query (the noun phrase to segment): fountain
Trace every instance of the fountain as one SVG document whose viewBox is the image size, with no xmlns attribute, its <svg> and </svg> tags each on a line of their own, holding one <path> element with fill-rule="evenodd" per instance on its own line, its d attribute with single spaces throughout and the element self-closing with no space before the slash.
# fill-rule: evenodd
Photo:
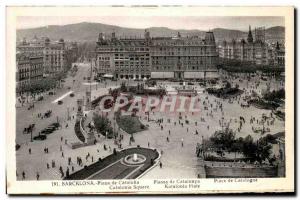
<svg viewBox="0 0 300 200">
<path fill-rule="evenodd" d="M 125 163 L 131 165 L 135 165 L 144 163 L 146 161 L 146 157 L 143 155 L 135 153 L 132 154 L 127 156 L 123 159 L 124 164 Z"/>
<path fill-rule="evenodd" d="M 134 153 L 133 156 L 133 161 L 136 162 L 138 161 L 138 158 L 136 153 Z"/>
</svg>

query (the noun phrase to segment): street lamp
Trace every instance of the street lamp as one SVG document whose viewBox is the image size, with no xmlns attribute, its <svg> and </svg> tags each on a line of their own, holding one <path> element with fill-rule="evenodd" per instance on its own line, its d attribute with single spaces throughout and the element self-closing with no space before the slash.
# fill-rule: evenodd
<svg viewBox="0 0 300 200">
<path fill-rule="evenodd" d="M 33 139 L 32 130 L 32 128 L 30 132 L 31 134 L 31 142 L 33 142 Z"/>
<path fill-rule="evenodd" d="M 69 107 L 67 107 L 67 120 L 69 121 L 70 120 Z"/>
</svg>

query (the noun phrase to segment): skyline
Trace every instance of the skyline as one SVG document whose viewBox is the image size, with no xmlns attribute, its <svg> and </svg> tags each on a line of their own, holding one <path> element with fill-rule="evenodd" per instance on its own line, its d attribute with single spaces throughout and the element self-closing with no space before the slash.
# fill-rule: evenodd
<svg viewBox="0 0 300 200">
<path fill-rule="evenodd" d="M 43 27 L 52 25 L 56 25 L 60 26 L 81 23 L 85 22 L 90 23 L 99 23 L 116 26 L 130 28 L 144 29 L 154 27 L 165 27 L 171 29 L 199 30 L 207 30 L 217 28 L 223 28 L 243 31 L 247 31 L 249 29 L 249 25 L 254 28 L 255 27 L 265 26 L 267 28 L 278 26 L 284 26 L 284 17 L 272 16 L 274 17 L 258 17 L 254 16 L 248 17 L 244 16 L 240 17 L 227 17 L 229 16 L 219 17 L 187 16 L 181 17 L 177 16 L 173 17 L 157 16 L 146 17 L 126 16 L 113 16 L 91 17 L 77 17 L 69 17 L 43 16 L 39 17 L 35 16 L 28 16 L 24 17 L 18 17 L 17 22 L 17 29 L 27 29 Z"/>
</svg>

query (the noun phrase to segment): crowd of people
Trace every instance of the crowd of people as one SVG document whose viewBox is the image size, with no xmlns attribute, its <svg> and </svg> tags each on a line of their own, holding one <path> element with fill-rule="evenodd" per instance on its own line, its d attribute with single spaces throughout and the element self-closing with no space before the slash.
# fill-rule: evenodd
<svg viewBox="0 0 300 200">
<path fill-rule="evenodd" d="M 226 107 L 231 104 L 237 105 L 246 109 L 242 106 L 246 98 L 255 92 L 259 94 L 263 88 L 268 87 L 265 81 L 258 80 L 254 77 L 249 79 L 243 79 L 233 76 L 227 76 L 226 79 L 233 85 L 238 83 L 243 85 L 243 94 L 239 96 L 234 96 L 228 99 L 218 98 L 210 96 L 206 93 L 200 95 L 199 102 L 202 108 L 200 114 L 188 113 L 178 113 L 175 117 L 160 113 L 152 112 L 152 116 L 145 114 L 141 119 L 146 119 L 144 123 L 154 123 L 164 136 L 165 145 L 174 145 L 175 140 L 178 148 L 196 148 L 188 145 L 186 141 L 190 140 L 189 134 L 197 135 L 200 141 L 205 132 L 211 134 L 216 130 L 224 126 L 232 128 L 237 134 L 243 132 L 255 135 L 257 127 L 263 128 L 271 131 L 276 122 L 276 118 L 272 114 L 272 112 L 267 112 L 263 115 L 250 116 L 247 112 L 236 111 L 235 117 L 229 115 Z M 95 146 L 97 153 L 86 152 L 85 156 L 81 153 L 77 155 L 66 153 L 66 151 L 72 151 L 68 145 L 68 140 L 61 136 L 59 143 L 59 149 L 51 149 L 51 147 L 45 146 L 44 149 L 45 156 L 49 155 L 49 152 L 57 154 L 58 151 L 61 156 L 49 158 L 45 165 L 46 171 L 53 169 L 59 172 L 61 179 L 65 177 L 89 164 L 97 161 L 101 158 L 99 145 L 103 145 L 103 151 L 109 151 L 106 153 L 111 154 L 113 149 L 120 149 L 136 145 L 134 138 L 124 134 L 120 134 L 113 139 L 113 143 L 106 143 L 109 139 L 98 138 Z M 52 109 L 37 114 L 38 119 L 42 119 L 52 116 Z M 170 127 L 181 128 L 182 136 L 175 139 L 175 135 Z M 16 174 L 18 178 L 24 180 L 28 178 L 26 170 L 22 170 Z M 155 147 L 155 141 L 144 138 L 148 147 Z M 44 178 L 44 170 L 35 173 L 37 180 Z M 72 128 L 67 120 L 62 123 L 66 129 Z M 30 147 L 28 150 L 29 155 L 36 154 Z M 252 132 L 248 132 L 247 126 L 251 127 Z M 283 83 L 279 82 L 279 87 L 283 87 Z M 75 115 L 71 115 L 71 119 L 75 120 Z M 163 148 L 160 151 L 163 157 L 164 151 Z M 161 169 L 163 165 L 161 161 L 159 165 Z M 210 123 L 215 120 L 215 124 Z M 73 109 L 74 114 L 76 109 Z M 151 120 L 147 119 L 150 116 Z M 21 173 L 20 178 L 18 173 Z"/>
</svg>

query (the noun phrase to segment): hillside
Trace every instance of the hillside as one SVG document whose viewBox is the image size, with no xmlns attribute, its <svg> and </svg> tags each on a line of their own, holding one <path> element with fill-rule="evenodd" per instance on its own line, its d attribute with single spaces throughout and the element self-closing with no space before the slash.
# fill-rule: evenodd
<svg viewBox="0 0 300 200">
<path fill-rule="evenodd" d="M 52 40 L 57 40 L 63 38 L 67 41 L 86 41 L 91 42 L 96 41 L 98 36 L 99 32 L 104 32 L 106 37 L 110 37 L 111 32 L 116 32 L 117 37 L 142 37 L 144 33 L 144 29 L 128 28 L 110 25 L 98 23 L 92 23 L 84 22 L 82 23 L 72 24 L 60 26 L 54 25 L 43 27 L 34 28 L 28 29 L 21 29 L 17 30 L 17 40 L 20 40 L 25 37 L 29 39 L 34 37 L 34 35 L 41 37 L 45 36 L 50 38 Z M 204 38 L 205 31 L 197 30 L 186 30 L 180 29 L 180 30 L 171 29 L 164 27 L 150 27 L 148 29 L 152 37 L 161 36 L 172 36 L 176 35 L 178 31 L 180 32 L 182 36 L 186 36 L 197 35 Z M 219 28 L 215 28 L 217 29 L 212 29 L 215 35 L 216 40 L 219 41 L 226 39 L 226 40 L 230 40 L 233 38 L 242 38 L 247 36 L 247 32 L 245 32 L 238 30 L 234 30 Z M 266 29 L 266 34 L 267 38 L 284 38 L 284 34 L 285 28 L 278 26 Z"/>
</svg>

